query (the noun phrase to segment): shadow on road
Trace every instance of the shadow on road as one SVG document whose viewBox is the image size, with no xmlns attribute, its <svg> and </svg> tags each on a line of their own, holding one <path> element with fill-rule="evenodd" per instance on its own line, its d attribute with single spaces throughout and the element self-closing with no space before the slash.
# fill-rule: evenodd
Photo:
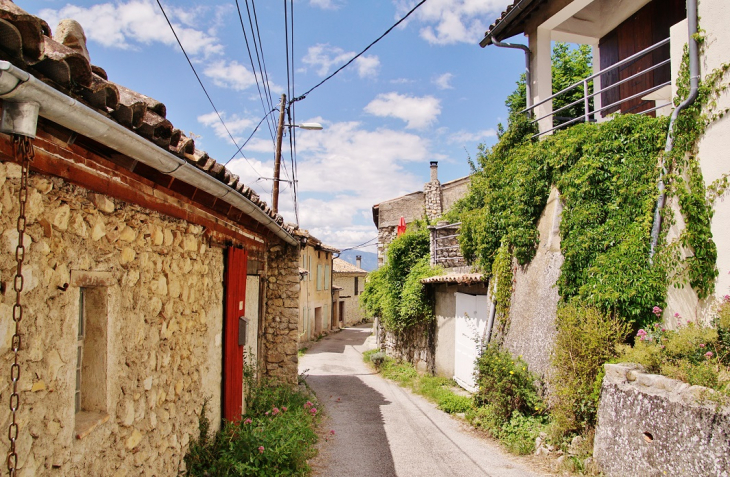
<svg viewBox="0 0 730 477">
<path fill-rule="evenodd" d="M 343 353 L 346 346 L 359 346 L 363 345 L 369 336 L 370 327 L 364 328 L 345 328 L 340 332 L 331 334 L 311 346 L 305 353 L 311 355 L 323 353 Z M 361 331 L 357 333 L 347 333 L 351 330 Z"/>
<path fill-rule="evenodd" d="M 329 422 L 335 432 L 334 439 L 319 446 L 321 455 L 313 462 L 315 475 L 324 476 L 353 476 L 357 475 L 388 476 L 396 475 L 395 467 L 384 425 L 381 407 L 392 404 L 382 394 L 368 386 L 359 377 L 348 375 L 313 375 L 308 377 L 307 381 L 317 395 L 329 418 Z M 326 469 L 318 469 L 316 461 L 327 462 Z"/>
</svg>

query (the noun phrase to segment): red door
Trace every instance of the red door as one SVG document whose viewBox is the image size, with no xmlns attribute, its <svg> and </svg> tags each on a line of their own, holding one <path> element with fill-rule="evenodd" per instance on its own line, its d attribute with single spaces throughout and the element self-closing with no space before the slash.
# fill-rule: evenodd
<svg viewBox="0 0 730 477">
<path fill-rule="evenodd" d="M 229 248 L 227 252 L 227 263 L 224 287 L 226 295 L 225 302 L 223 364 L 223 417 L 229 421 L 240 421 L 242 410 L 243 378 L 243 354 L 244 346 L 239 344 L 239 319 L 244 317 L 247 268 L 247 252 L 243 249 Z"/>
</svg>

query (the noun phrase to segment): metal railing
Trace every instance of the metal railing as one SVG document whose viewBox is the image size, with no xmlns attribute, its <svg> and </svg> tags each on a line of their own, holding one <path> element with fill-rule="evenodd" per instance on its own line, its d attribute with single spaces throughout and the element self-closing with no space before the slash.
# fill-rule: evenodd
<svg viewBox="0 0 730 477">
<path fill-rule="evenodd" d="M 591 107 L 591 99 L 619 86 L 642 76 L 663 66 L 670 64 L 670 59 L 663 60 L 625 78 L 592 92 L 589 83 L 595 86 L 597 78 L 630 64 L 664 46 L 669 44 L 671 39 L 667 38 L 610 66 L 579 81 L 523 110 L 522 113 L 526 113 L 532 116 L 536 108 L 578 88 L 582 89 L 583 94 L 581 98 L 532 120 L 533 124 L 547 118 L 559 118 L 555 115 L 583 102 L 584 115 L 573 118 L 538 133 L 532 137 L 537 137 L 579 122 L 591 122 L 596 120 L 596 115 L 619 106 L 624 103 L 640 98 L 671 84 L 671 80 L 651 87 L 640 92 L 606 105 L 602 105 L 597 109 Z M 672 104 L 670 101 L 637 113 L 644 114 L 652 112 Z"/>
<path fill-rule="evenodd" d="M 461 221 L 456 223 L 439 226 L 429 227 L 433 235 L 432 256 L 433 254 L 432 261 L 434 264 L 448 262 L 462 263 L 464 260 L 460 253 L 458 256 L 442 256 L 439 252 L 450 250 L 459 249 L 458 238 L 460 234 L 458 231 L 461 225 Z M 436 231 L 451 228 L 458 230 L 454 234 L 438 237 Z M 456 245 L 448 245 L 454 242 L 455 238 L 457 243 Z M 447 245 L 441 245 L 445 242 Z"/>
</svg>

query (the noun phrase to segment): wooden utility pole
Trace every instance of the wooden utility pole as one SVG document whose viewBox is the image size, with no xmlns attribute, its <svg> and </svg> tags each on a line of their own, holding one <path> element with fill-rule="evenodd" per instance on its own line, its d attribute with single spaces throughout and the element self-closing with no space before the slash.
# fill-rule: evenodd
<svg viewBox="0 0 730 477">
<path fill-rule="evenodd" d="M 283 135 L 284 119 L 286 103 L 286 95 L 282 94 L 280 109 L 280 115 L 278 124 L 277 135 L 274 170 L 274 181 L 272 193 L 272 209 L 274 213 L 278 213 L 278 203 L 280 175 L 281 157 L 281 152 Z"/>
</svg>

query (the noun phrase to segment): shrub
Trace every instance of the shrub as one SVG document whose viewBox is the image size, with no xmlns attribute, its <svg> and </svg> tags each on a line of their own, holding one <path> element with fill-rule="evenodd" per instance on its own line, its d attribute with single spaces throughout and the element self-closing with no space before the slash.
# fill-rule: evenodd
<svg viewBox="0 0 730 477">
<path fill-rule="evenodd" d="M 189 450 L 184 459 L 187 466 L 187 474 L 193 476 L 259 476 L 282 475 L 306 475 L 310 472 L 306 461 L 313 456 L 317 437 L 314 427 L 318 412 L 310 397 L 294 388 L 284 385 L 262 384 L 249 389 L 248 409 L 239 422 L 227 422 L 215 436 L 208 436 L 209 424 L 204 403 L 199 420 L 200 435 L 197 440 L 191 442 Z"/>
<path fill-rule="evenodd" d="M 689 323 L 674 330 L 666 330 L 658 324 L 647 330 L 641 328 L 637 333 L 634 346 L 624 345 L 618 361 L 640 363 L 648 373 L 659 374 L 691 384 L 703 386 L 720 391 L 730 397 L 730 297 L 726 297 L 718 309 L 714 324 L 716 328 L 694 323 Z"/>
<path fill-rule="evenodd" d="M 386 358 L 387 357 L 385 353 L 381 351 L 377 351 L 377 352 L 370 354 L 369 357 L 370 361 L 378 368 L 382 365 Z"/>
<path fill-rule="evenodd" d="M 520 358 L 514 359 L 511 354 L 492 343 L 487 346 L 477 360 L 477 380 L 478 392 L 474 395 L 475 405 L 480 406 L 489 405 L 495 418 L 501 422 L 507 421 L 516 410 L 524 415 L 532 415 L 542 412 L 544 409 L 534 384 L 537 379 L 527 368 L 527 364 Z"/>
<path fill-rule="evenodd" d="M 630 326 L 614 316 L 600 312 L 597 308 L 584 306 L 574 301 L 559 306 L 557 316 L 557 333 L 552 357 L 553 373 L 550 378 L 555 398 L 551 405 L 553 439 L 558 440 L 571 433 L 579 433 L 595 425 L 601 383 L 596 384 L 604 363 L 617 356 L 617 346 L 622 343 L 630 331 Z"/>
<path fill-rule="evenodd" d="M 440 409 L 450 414 L 461 413 L 465 413 L 474 406 L 472 398 L 455 394 L 449 392 L 440 397 L 437 403 L 439 408 Z"/>
</svg>

